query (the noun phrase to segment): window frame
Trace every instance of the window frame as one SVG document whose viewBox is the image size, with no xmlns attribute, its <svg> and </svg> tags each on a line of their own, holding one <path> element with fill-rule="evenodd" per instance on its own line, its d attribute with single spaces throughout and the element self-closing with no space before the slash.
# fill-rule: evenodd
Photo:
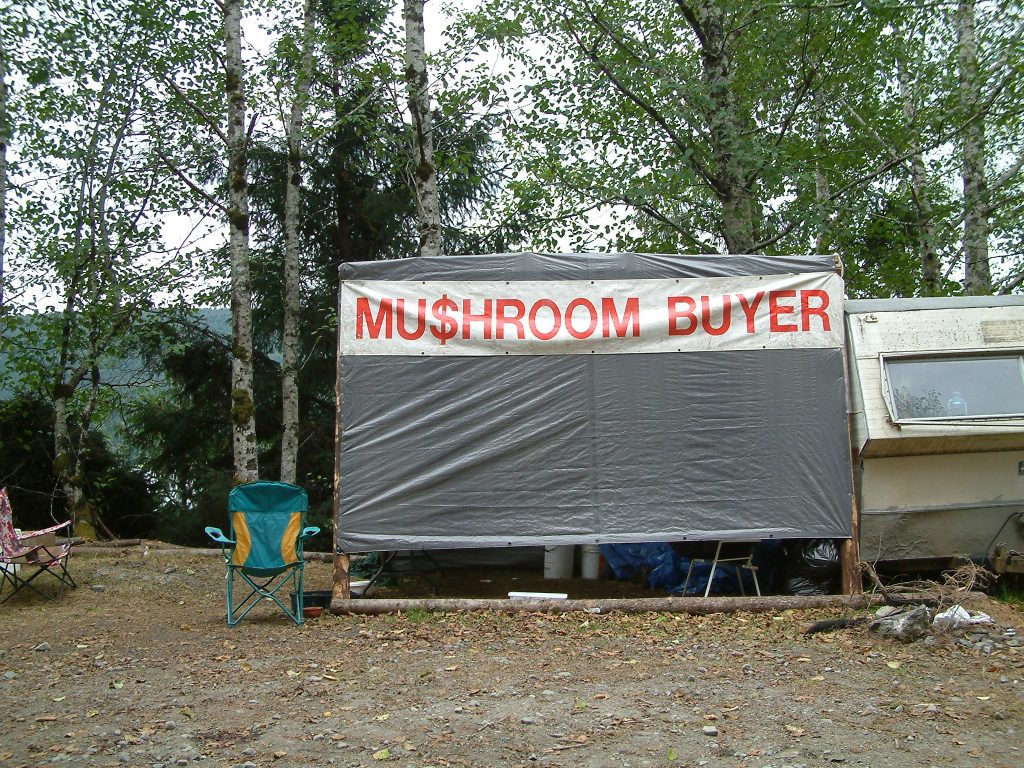
<svg viewBox="0 0 1024 768">
<path fill-rule="evenodd" d="M 1021 390 L 1024 394 L 1024 348 L 1020 347 L 995 349 L 966 349 L 956 350 L 885 352 L 879 354 L 880 376 L 883 399 L 889 414 L 890 421 L 894 424 L 900 425 L 959 424 L 998 421 L 1024 421 L 1024 409 L 1020 413 L 988 414 L 979 414 L 960 416 L 948 415 L 932 417 L 898 417 L 894 393 L 890 383 L 888 362 L 893 361 L 946 361 L 990 358 L 1007 359 L 1016 359 L 1021 377 Z"/>
</svg>

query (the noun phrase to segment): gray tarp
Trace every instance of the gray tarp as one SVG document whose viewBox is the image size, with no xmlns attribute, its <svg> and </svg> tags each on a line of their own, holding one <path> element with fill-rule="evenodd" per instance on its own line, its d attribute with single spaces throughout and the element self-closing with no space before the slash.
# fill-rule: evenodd
<svg viewBox="0 0 1024 768">
<path fill-rule="evenodd" d="M 845 408 L 843 349 L 831 348 L 654 354 L 465 357 L 343 356 L 340 363 L 342 444 L 338 546 L 341 551 L 745 538 L 850 537 L 852 512 L 850 459 Z M 830 257 L 682 256 L 627 254 L 580 255 L 508 254 L 427 258 L 344 264 L 341 280 L 625 280 L 819 272 L 834 267 Z"/>
</svg>

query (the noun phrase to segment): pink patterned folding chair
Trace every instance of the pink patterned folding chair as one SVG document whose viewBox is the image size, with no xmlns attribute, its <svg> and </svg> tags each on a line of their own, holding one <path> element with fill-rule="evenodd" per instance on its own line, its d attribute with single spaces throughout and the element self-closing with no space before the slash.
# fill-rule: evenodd
<svg viewBox="0 0 1024 768">
<path fill-rule="evenodd" d="M 18 533 L 14 528 L 12 511 L 6 488 L 0 488 L 0 552 L 1 594 L 9 582 L 14 590 L 0 602 L 5 602 L 25 587 L 53 601 L 52 596 L 40 590 L 32 582 L 42 574 L 48 574 L 60 581 L 60 595 L 66 585 L 73 588 L 77 585 L 66 568 L 71 548 L 71 544 L 57 544 L 55 532 L 70 525 L 70 521 L 41 530 Z"/>
</svg>

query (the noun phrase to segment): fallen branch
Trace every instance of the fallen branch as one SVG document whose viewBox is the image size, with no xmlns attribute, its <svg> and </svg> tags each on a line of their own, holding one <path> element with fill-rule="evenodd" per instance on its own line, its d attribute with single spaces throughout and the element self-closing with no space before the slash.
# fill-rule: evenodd
<svg viewBox="0 0 1024 768">
<path fill-rule="evenodd" d="M 871 563 L 861 561 L 860 566 L 862 571 L 871 581 L 881 594 L 886 602 L 890 605 L 893 597 L 880 580 L 875 569 Z"/>
<path fill-rule="evenodd" d="M 164 542 L 148 540 L 121 540 L 102 542 L 76 544 L 73 551 L 76 556 L 100 556 L 123 555 L 130 552 L 133 548 L 139 551 L 131 554 L 141 555 L 147 551 L 150 555 L 213 556 L 221 556 L 221 550 L 217 548 L 191 548 L 168 544 Z M 316 552 L 304 552 L 304 561 L 333 562 L 333 557 L 332 553 Z"/>
</svg>

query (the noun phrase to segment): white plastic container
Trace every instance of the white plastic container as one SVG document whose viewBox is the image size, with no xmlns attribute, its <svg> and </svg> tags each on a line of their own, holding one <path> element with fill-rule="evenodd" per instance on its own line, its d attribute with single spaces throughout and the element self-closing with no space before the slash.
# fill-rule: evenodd
<svg viewBox="0 0 1024 768">
<path fill-rule="evenodd" d="M 581 576 L 585 579 L 595 580 L 599 578 L 600 570 L 600 545 L 596 544 L 585 544 L 581 546 Z"/>
<path fill-rule="evenodd" d="M 514 600 L 564 600 L 568 598 L 568 593 L 532 592 L 524 592 L 510 591 L 508 594 L 509 599 Z"/>
<path fill-rule="evenodd" d="M 544 553 L 544 579 L 565 579 L 572 578 L 573 572 L 575 545 L 561 545 L 559 546 L 545 546 Z"/>
</svg>

